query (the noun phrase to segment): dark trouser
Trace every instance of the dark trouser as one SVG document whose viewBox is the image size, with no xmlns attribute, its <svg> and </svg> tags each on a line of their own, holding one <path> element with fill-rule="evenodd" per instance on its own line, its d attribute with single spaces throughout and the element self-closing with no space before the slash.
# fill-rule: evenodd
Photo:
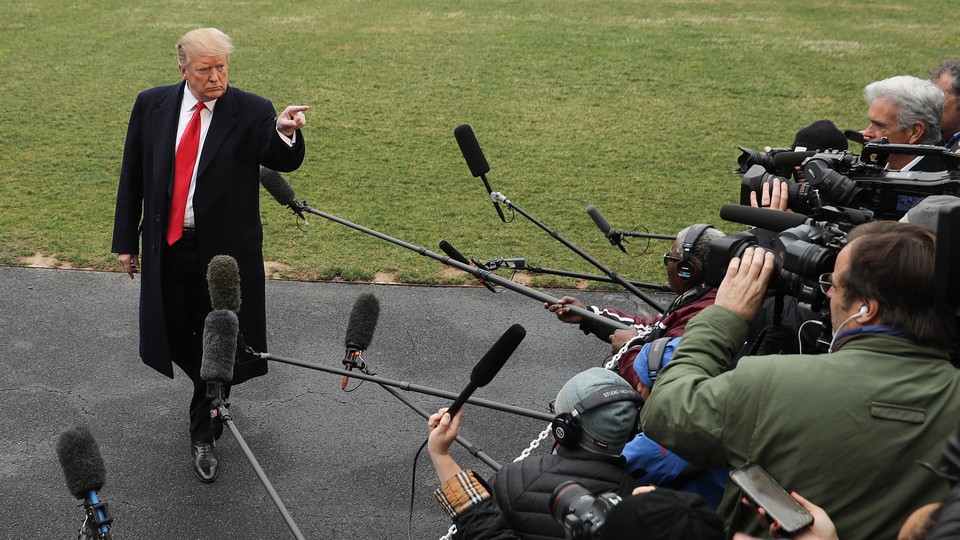
<svg viewBox="0 0 960 540">
<path fill-rule="evenodd" d="M 218 420 L 213 427 L 210 419 L 211 401 L 206 395 L 207 383 L 200 378 L 202 358 L 202 338 L 205 319 L 211 308 L 206 279 L 206 269 L 199 254 L 195 229 L 185 229 L 182 238 L 172 246 L 164 246 L 161 275 L 164 314 L 172 359 L 193 382 L 194 389 L 189 409 L 191 441 L 212 442 L 222 433 L 222 423 Z M 229 396 L 229 385 L 225 385 L 224 399 Z"/>
</svg>

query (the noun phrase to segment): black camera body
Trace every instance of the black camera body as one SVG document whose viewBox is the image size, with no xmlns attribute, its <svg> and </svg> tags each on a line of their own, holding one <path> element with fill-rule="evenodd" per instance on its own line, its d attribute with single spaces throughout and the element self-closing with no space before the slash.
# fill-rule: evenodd
<svg viewBox="0 0 960 540">
<path fill-rule="evenodd" d="M 589 540 L 599 538 L 609 511 L 621 501 L 621 497 L 615 493 L 611 492 L 595 496 L 581 484 L 573 481 L 566 481 L 557 486 L 550 497 L 550 503 L 551 513 L 557 522 L 563 526 L 567 539 L 576 540 Z"/>
<path fill-rule="evenodd" d="M 805 223 L 778 232 L 755 229 L 725 236 L 711 241 L 706 267 L 705 283 L 716 288 L 723 279 L 730 260 L 735 257 L 740 257 L 748 247 L 759 247 L 773 252 L 775 265 L 771 287 L 809 306 L 812 311 L 819 311 L 824 307 L 826 298 L 819 285 L 820 274 L 832 272 L 838 252 L 846 245 L 847 233 L 856 225 L 870 220 L 873 214 L 845 208 L 822 207 L 815 210 L 815 218 L 807 219 Z"/>
<path fill-rule="evenodd" d="M 788 209 L 808 215 L 821 206 L 865 208 L 873 212 L 877 219 L 897 220 L 927 196 L 943 194 L 960 196 L 960 156 L 941 146 L 921 145 L 887 144 L 871 142 L 866 144 L 860 156 L 847 151 L 829 151 L 813 153 L 782 153 L 773 155 L 770 160 L 751 160 L 752 165 L 744 171 L 741 186 L 741 204 L 748 205 L 751 191 L 756 193 L 759 199 L 763 181 L 771 182 L 776 178 L 785 179 L 784 166 L 796 164 L 801 165 L 805 182 L 788 184 Z M 918 155 L 930 163 L 925 169 L 943 169 L 936 172 L 886 170 L 886 164 L 891 154 Z M 802 158 L 800 163 L 789 160 Z"/>
</svg>

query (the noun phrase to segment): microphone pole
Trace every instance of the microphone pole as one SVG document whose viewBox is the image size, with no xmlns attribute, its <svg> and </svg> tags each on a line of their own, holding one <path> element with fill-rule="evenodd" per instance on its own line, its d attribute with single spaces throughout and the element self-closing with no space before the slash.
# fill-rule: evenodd
<svg viewBox="0 0 960 540">
<path fill-rule="evenodd" d="M 495 471 L 501 470 L 501 465 L 469 441 L 458 434 L 455 440 L 472 455 L 481 460 Z M 429 420 L 431 414 L 411 401 L 399 391 L 383 382 L 378 380 L 378 385 L 425 419 Z M 366 366 L 360 369 L 362 373 L 372 376 Z"/>
<path fill-rule="evenodd" d="M 313 208 L 304 201 L 300 203 L 294 202 L 299 210 L 313 214 L 392 243 L 461 270 L 469 273 L 482 280 L 496 284 L 542 302 L 553 304 L 558 303 L 560 299 L 502 277 L 487 270 L 474 267 L 456 260 L 450 257 L 440 255 L 424 248 L 398 239 L 327 213 Z M 588 310 L 571 305 L 567 305 L 571 312 L 593 322 L 611 330 L 628 329 L 627 325 L 600 315 Z M 650 305 L 662 313 L 664 309 L 649 300 Z M 641 291 L 640 295 L 646 297 Z"/>
<path fill-rule="evenodd" d="M 591 256 L 538 220 L 508 199 L 501 192 L 493 192 L 491 196 L 505 205 L 509 208 L 517 212 L 539 227 L 560 242 L 573 251 L 582 258 L 606 274 L 611 279 L 625 288 L 660 313 L 666 312 L 666 308 L 658 303 L 651 297 L 643 292 L 626 279 L 611 270 L 607 268 Z"/>
<path fill-rule="evenodd" d="M 230 412 L 221 401 L 217 406 L 218 411 L 224 423 L 226 423 L 238 444 L 250 463 L 261 482 L 279 511 L 284 520 L 295 538 L 299 540 L 304 540 L 303 535 L 287 510 L 284 504 L 278 495 L 252 452 L 241 435 L 233 420 Z"/>
<path fill-rule="evenodd" d="M 519 271 L 526 271 L 532 273 L 547 274 L 608 283 L 617 283 L 609 277 L 547 268 L 527 264 L 526 259 L 520 258 L 501 258 L 492 260 L 485 262 L 480 262 L 476 265 L 493 271 L 500 269 L 505 269 Z M 655 284 L 631 280 L 630 282 L 636 286 L 649 289 L 665 292 L 672 292 L 668 285 Z"/>
<path fill-rule="evenodd" d="M 363 373 L 359 371 L 348 371 L 344 369 L 309 363 L 299 360 L 268 353 L 254 351 L 248 347 L 246 352 L 252 356 L 269 361 L 273 361 L 342 376 L 348 376 L 355 379 L 373 382 L 382 386 L 385 385 L 400 388 L 404 390 L 451 399 L 456 399 L 460 394 L 432 388 L 404 381 L 397 381 Z M 470 397 L 465 400 L 466 403 L 539 420 L 550 422 L 554 420 L 555 416 L 549 414 L 477 398 Z"/>
</svg>

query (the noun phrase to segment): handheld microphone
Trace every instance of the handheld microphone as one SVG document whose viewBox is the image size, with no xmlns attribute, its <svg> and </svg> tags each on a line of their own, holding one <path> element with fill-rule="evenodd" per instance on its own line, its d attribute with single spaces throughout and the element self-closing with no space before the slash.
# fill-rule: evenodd
<svg viewBox="0 0 960 540">
<path fill-rule="evenodd" d="M 453 417 L 476 389 L 484 386 L 492 380 L 515 350 L 526 335 L 525 329 L 520 324 L 513 324 L 488 351 L 475 366 L 470 375 L 470 381 L 466 388 L 462 391 L 448 409 L 447 412 Z"/>
<path fill-rule="evenodd" d="M 264 188 L 272 195 L 279 204 L 289 207 L 293 212 L 306 222 L 302 212 L 303 208 L 301 204 L 296 201 L 295 191 L 286 179 L 278 172 L 268 168 L 261 166 L 259 179 Z"/>
<path fill-rule="evenodd" d="M 68 490 L 75 498 L 84 500 L 86 519 L 81 529 L 81 534 L 86 534 L 89 538 L 107 539 L 111 538 L 110 531 L 111 518 L 107 509 L 107 504 L 99 500 L 98 493 L 105 482 L 105 467 L 97 443 L 89 430 L 81 425 L 60 433 L 56 446 L 56 452 L 63 471 Z"/>
<path fill-rule="evenodd" d="M 594 205 L 588 205 L 586 211 L 600 230 L 602 231 L 611 244 L 617 246 L 622 252 L 626 253 L 626 250 L 622 244 L 624 236 L 616 231 L 610 224 L 609 222 Z"/>
<path fill-rule="evenodd" d="M 756 208 L 748 206 L 727 204 L 720 209 L 720 217 L 725 220 L 748 225 L 771 231 L 781 232 L 803 224 L 807 221 L 808 217 L 801 214 L 763 208 Z"/>
<path fill-rule="evenodd" d="M 445 240 L 441 240 L 439 246 L 442 251 L 449 257 L 465 265 L 480 266 L 475 263 L 471 263 L 468 259 Z M 478 278 L 478 282 L 484 285 L 489 290 L 492 292 L 496 292 L 494 286 L 482 279 Z"/>
<path fill-rule="evenodd" d="M 341 361 L 349 372 L 358 366 L 362 371 L 365 366 L 361 355 L 370 345 L 378 321 L 380 310 L 379 302 L 375 295 L 368 292 L 359 296 L 351 309 L 345 339 L 345 358 Z M 345 390 L 349 380 L 349 376 L 343 375 L 340 389 Z"/>
<path fill-rule="evenodd" d="M 201 379 L 207 382 L 207 396 L 211 401 L 211 422 L 219 415 L 219 408 L 223 401 L 223 385 L 231 382 L 238 349 L 239 319 L 233 311 L 224 309 L 210 311 L 205 320 L 202 341 L 202 360 L 200 372 Z"/>
<path fill-rule="evenodd" d="M 206 277 L 212 310 L 228 310 L 236 313 L 240 311 L 241 301 L 241 295 L 239 269 L 236 260 L 228 255 L 218 255 L 213 257 L 208 266 Z"/>
<path fill-rule="evenodd" d="M 467 124 L 463 124 L 454 129 L 454 134 L 460 148 L 463 156 L 473 176 L 481 178 L 489 195 L 491 195 L 491 200 L 502 222 L 506 223 L 506 219 L 497 201 L 492 195 L 492 190 L 485 176 L 491 169 L 480 147 L 471 127 Z"/>
</svg>

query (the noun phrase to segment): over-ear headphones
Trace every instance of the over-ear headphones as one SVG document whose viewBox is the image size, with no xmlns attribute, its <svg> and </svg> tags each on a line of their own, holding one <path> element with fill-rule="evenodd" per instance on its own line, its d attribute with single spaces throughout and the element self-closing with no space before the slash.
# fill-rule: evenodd
<svg viewBox="0 0 960 540">
<path fill-rule="evenodd" d="M 696 224 L 691 226 L 684 238 L 681 247 L 680 260 L 677 264 L 677 272 L 679 279 L 685 282 L 694 278 L 698 272 L 696 266 L 691 259 L 691 253 L 694 246 L 701 235 L 708 229 L 714 227 L 709 224 Z"/>
<path fill-rule="evenodd" d="M 558 414 L 554 419 L 551 426 L 552 434 L 559 445 L 568 448 L 576 447 L 583 435 L 583 431 L 581 423 L 582 416 L 587 412 L 617 402 L 629 401 L 637 404 L 638 409 L 642 406 L 644 400 L 635 389 L 625 386 L 618 385 L 605 387 L 590 394 L 575 405 L 572 411 Z M 639 409 L 636 417 L 636 421 L 631 432 L 630 439 L 639 432 Z M 593 443 L 603 448 L 607 448 L 609 444 L 603 441 L 594 440 Z"/>
</svg>

